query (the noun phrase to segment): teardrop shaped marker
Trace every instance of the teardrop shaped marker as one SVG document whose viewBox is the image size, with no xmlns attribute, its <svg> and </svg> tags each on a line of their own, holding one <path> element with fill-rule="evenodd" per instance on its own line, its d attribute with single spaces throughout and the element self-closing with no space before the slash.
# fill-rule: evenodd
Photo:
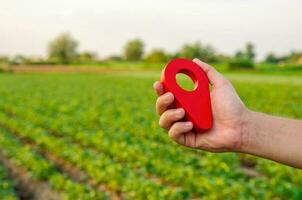
<svg viewBox="0 0 302 200">
<path fill-rule="evenodd" d="M 165 91 L 173 93 L 175 98 L 174 103 L 176 108 L 183 108 L 186 114 L 185 116 L 186 120 L 193 121 L 194 129 L 199 132 L 204 132 L 212 127 L 212 116 L 210 96 L 209 86 L 209 82 L 207 77 L 205 73 L 202 68 L 192 61 L 187 59 L 178 58 L 169 62 L 162 72 L 161 79 Z M 193 81 L 195 85 L 194 89 L 191 91 L 187 91 L 179 86 L 176 80 L 176 75 L 179 73 L 183 73 L 190 77 Z"/>
</svg>

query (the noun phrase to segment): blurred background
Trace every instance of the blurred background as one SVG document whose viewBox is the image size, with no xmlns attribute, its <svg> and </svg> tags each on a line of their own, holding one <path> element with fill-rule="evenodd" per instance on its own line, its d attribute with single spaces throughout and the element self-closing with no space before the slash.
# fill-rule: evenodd
<svg viewBox="0 0 302 200">
<path fill-rule="evenodd" d="M 67 0 L 39 1 L 32 0 L 24 2 L 14 1 L 3 1 L 1 7 L 1 26 L 0 45 L 1 63 L 16 64 L 44 65 L 67 64 L 72 65 L 107 66 L 116 61 L 120 64 L 124 61 L 142 61 L 135 67 L 161 68 L 161 65 L 150 65 L 146 63 L 163 63 L 174 57 L 183 57 L 190 58 L 199 57 L 208 62 L 224 64 L 229 68 L 235 67 L 244 68 L 257 68 L 262 69 L 271 68 L 275 69 L 282 66 L 292 68 L 301 64 L 301 36 L 302 32 L 301 21 L 301 1 L 297 0 L 285 1 L 249 1 L 233 0 L 229 2 L 221 1 L 185 1 L 179 0 L 173 1 L 138 1 L 134 0 L 127 2 L 115 0 L 111 1 L 71 1 Z"/>
<path fill-rule="evenodd" d="M 161 71 L 169 60 L 180 57 L 189 59 L 198 58 L 211 64 L 231 80 L 243 101 L 250 109 L 286 117 L 302 119 L 302 0 L 253 0 L 198 0 L 151 1 L 141 0 L 122 1 L 118 0 L 105 1 L 59 0 L 46 1 L 30 0 L 25 1 L 1 0 L 0 6 L 0 199 L 283 199 L 302 199 L 302 171 L 269 161 L 237 153 L 214 154 L 182 147 L 174 143 L 158 125 L 158 118 L 154 111 L 155 95 L 152 89 L 153 82 L 159 79 Z M 178 80 L 183 87 L 189 87 L 191 82 L 186 76 Z"/>
</svg>

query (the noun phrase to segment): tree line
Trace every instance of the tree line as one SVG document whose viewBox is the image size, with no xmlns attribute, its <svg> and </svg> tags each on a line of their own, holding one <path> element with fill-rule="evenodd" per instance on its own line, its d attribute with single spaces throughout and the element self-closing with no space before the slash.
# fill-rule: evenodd
<svg viewBox="0 0 302 200">
<path fill-rule="evenodd" d="M 127 42 L 123 47 L 121 54 L 117 55 L 113 55 L 103 59 L 99 59 L 96 53 L 88 51 L 81 52 L 78 50 L 79 42 L 69 33 L 62 33 L 49 42 L 47 50 L 47 58 L 41 58 L 35 59 L 19 55 L 12 58 L 5 56 L 0 56 L 0 63 L 23 64 L 61 64 L 65 65 L 70 64 L 96 62 L 104 60 L 123 61 L 129 61 L 134 62 L 141 61 L 151 63 L 162 63 L 174 58 L 179 57 L 191 59 L 196 58 L 201 58 L 203 61 L 211 63 L 226 63 L 229 68 L 254 68 L 256 53 L 254 44 L 249 42 L 242 48 L 236 51 L 234 55 L 227 55 L 220 53 L 211 45 L 202 43 L 197 41 L 192 43 L 185 44 L 180 47 L 178 51 L 170 53 L 160 48 L 155 48 L 149 52 L 145 52 L 145 43 L 140 39 L 133 39 Z M 264 63 L 272 64 L 289 63 L 294 63 L 296 62 L 302 64 L 302 52 L 292 52 L 284 56 L 277 56 L 273 53 L 269 53 L 263 61 L 260 62 Z"/>
</svg>

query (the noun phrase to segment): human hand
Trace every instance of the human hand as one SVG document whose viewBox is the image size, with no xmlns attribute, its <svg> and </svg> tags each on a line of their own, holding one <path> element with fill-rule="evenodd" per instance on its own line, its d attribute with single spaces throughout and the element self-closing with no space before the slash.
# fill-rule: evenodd
<svg viewBox="0 0 302 200">
<path fill-rule="evenodd" d="M 156 102 L 156 112 L 160 115 L 159 124 L 161 127 L 167 130 L 170 137 L 178 143 L 187 147 L 198 148 L 205 150 L 214 152 L 235 151 L 240 151 L 243 141 L 244 128 L 247 120 L 248 110 L 242 102 L 229 80 L 228 80 L 213 67 L 197 59 L 192 60 L 201 67 L 205 72 L 212 87 L 211 94 L 211 101 L 213 117 L 213 127 L 205 132 L 199 133 L 194 131 L 192 122 L 188 121 L 180 121 L 185 117 L 185 112 L 183 108 L 170 108 L 174 100 L 174 95 L 170 92 L 164 92 L 163 85 L 159 82 L 155 82 L 153 86 L 158 96 L 159 96 Z"/>
</svg>

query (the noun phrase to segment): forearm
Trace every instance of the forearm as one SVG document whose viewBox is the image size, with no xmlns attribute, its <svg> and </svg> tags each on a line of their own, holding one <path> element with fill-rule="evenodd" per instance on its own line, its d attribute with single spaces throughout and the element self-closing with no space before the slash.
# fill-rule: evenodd
<svg viewBox="0 0 302 200">
<path fill-rule="evenodd" d="M 242 152 L 251 154 L 276 161 L 282 163 L 298 168 L 302 168 L 302 121 L 295 120 L 278 117 L 275 117 L 260 113 L 249 111 L 249 113 L 246 118 L 243 129 L 242 138 Z"/>
</svg>

